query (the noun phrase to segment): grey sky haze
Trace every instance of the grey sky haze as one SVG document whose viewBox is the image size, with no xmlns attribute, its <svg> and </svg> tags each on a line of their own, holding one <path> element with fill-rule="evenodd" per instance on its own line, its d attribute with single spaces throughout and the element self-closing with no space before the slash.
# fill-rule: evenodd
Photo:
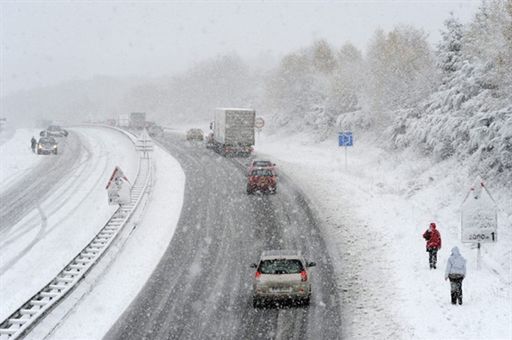
<svg viewBox="0 0 512 340">
<path fill-rule="evenodd" d="M 263 55 L 276 57 L 309 44 L 315 39 L 323 38 L 337 48 L 348 40 L 363 50 L 377 28 L 388 31 L 398 24 L 409 24 L 426 31 L 432 44 L 437 41 L 442 24 L 452 10 L 464 23 L 470 20 L 481 1 L 294 1 L 286 2 L 258 1 L 170 2 L 160 1 L 136 2 L 118 1 L 70 2 L 64 1 L 14 2 L 4 1 L 0 3 L 1 52 L 0 73 L 1 94 L 6 95 L 19 90 L 48 85 L 76 78 L 88 78 L 98 75 L 129 76 L 153 76 L 166 75 L 182 71 L 194 63 L 219 54 L 234 52 L 247 59 L 256 59 Z"/>
</svg>

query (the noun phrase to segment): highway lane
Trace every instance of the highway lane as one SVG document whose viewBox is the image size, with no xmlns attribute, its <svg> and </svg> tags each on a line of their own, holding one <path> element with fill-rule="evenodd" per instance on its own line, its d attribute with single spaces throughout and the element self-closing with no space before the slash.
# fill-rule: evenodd
<svg viewBox="0 0 512 340">
<path fill-rule="evenodd" d="M 340 339 L 341 323 L 339 300 L 330 258 L 320 232 L 318 224 L 303 195 L 286 176 L 281 173 L 277 195 L 246 195 L 246 167 L 239 164 L 236 159 L 227 159 L 205 149 L 203 145 L 185 142 L 183 136 L 168 134 L 160 141 L 181 164 L 186 174 L 184 205 L 175 234 L 166 252 L 142 291 L 108 333 L 105 339 L 282 339 Z M 318 263 L 312 270 L 313 291 L 310 307 L 294 307 L 254 309 L 252 305 L 252 285 L 253 269 L 249 267 L 250 263 L 256 262 L 262 250 L 292 248 L 301 249 L 308 259 Z"/>
<path fill-rule="evenodd" d="M 59 148 L 59 155 L 38 155 L 43 158 L 41 162 L 26 175 L 21 178 L 6 190 L 0 194 L 0 231 L 4 231 L 13 226 L 30 211 L 37 209 L 39 202 L 42 202 L 51 193 L 53 188 L 60 182 L 67 178 L 70 169 L 73 168 L 80 158 L 83 149 L 77 136 L 72 132 L 65 138 L 58 138 Z"/>
</svg>

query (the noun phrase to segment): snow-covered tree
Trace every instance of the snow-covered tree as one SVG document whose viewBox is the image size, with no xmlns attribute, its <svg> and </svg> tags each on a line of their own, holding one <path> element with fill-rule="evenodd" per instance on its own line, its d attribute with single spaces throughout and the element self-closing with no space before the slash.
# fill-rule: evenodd
<svg viewBox="0 0 512 340">
<path fill-rule="evenodd" d="M 416 146 L 439 161 L 454 156 L 469 162 L 471 170 L 487 178 L 497 178 L 512 186 L 512 99 L 509 82 L 510 72 L 506 71 L 511 67 L 508 35 L 511 15 L 505 6 L 505 2 L 492 1 L 483 3 L 473 21 L 465 29 L 452 17 L 445 22 L 445 29 L 442 33 L 443 40 L 438 47 L 438 67 L 443 77 L 438 90 L 418 105 L 402 112 L 390 130 L 393 141 L 397 147 Z"/>
<path fill-rule="evenodd" d="M 381 113 L 412 106 L 429 94 L 432 90 L 434 80 L 432 76 L 433 66 L 433 60 L 429 44 L 426 39 L 426 34 L 422 31 L 409 26 L 399 26 L 387 34 L 380 30 L 376 32 L 368 48 L 367 63 L 367 87 L 366 91 L 371 111 Z M 386 120 L 390 117 L 382 117 Z"/>
<path fill-rule="evenodd" d="M 442 83 L 444 84 L 449 81 L 453 74 L 461 68 L 462 64 L 462 49 L 463 25 L 451 14 L 450 18 L 445 21 L 444 24 L 446 28 L 441 32 L 442 40 L 438 46 L 438 52 L 437 50 L 438 57 L 437 66 L 443 73 L 443 78 Z"/>
<path fill-rule="evenodd" d="M 362 90 L 363 78 L 362 72 L 363 68 L 363 60 L 361 52 L 355 46 L 350 43 L 345 43 L 338 52 L 338 58 L 337 66 L 330 80 L 329 92 L 327 99 L 327 108 L 334 116 L 348 112 L 352 112 L 360 109 L 360 95 Z"/>
</svg>

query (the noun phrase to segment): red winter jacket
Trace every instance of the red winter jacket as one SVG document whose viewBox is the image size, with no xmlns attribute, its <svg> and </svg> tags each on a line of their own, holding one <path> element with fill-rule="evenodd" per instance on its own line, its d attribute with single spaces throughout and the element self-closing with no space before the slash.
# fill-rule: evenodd
<svg viewBox="0 0 512 340">
<path fill-rule="evenodd" d="M 424 239 L 426 237 L 428 232 L 430 232 L 430 237 L 427 241 L 426 246 L 428 248 L 434 248 L 441 249 L 441 237 L 439 232 L 436 228 L 436 224 L 431 222 L 429 230 L 425 231 L 423 235 Z"/>
</svg>

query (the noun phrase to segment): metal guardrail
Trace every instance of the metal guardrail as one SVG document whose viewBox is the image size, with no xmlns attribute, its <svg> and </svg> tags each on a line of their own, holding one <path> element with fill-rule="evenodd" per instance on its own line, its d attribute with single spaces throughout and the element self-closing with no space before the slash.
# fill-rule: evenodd
<svg viewBox="0 0 512 340">
<path fill-rule="evenodd" d="M 152 177 L 152 163 L 148 153 L 152 148 L 152 144 L 143 137 L 138 140 L 124 131 L 120 131 L 126 134 L 134 142 L 137 151 L 141 152 L 136 179 L 131 189 L 131 196 L 130 203 L 119 207 L 104 226 L 88 244 L 50 282 L 24 303 L 6 319 L 0 323 L 0 340 L 7 339 L 11 340 L 20 338 L 39 321 L 69 293 L 70 293 L 99 260 L 109 247 L 121 230 L 130 220 L 146 192 Z"/>
</svg>

